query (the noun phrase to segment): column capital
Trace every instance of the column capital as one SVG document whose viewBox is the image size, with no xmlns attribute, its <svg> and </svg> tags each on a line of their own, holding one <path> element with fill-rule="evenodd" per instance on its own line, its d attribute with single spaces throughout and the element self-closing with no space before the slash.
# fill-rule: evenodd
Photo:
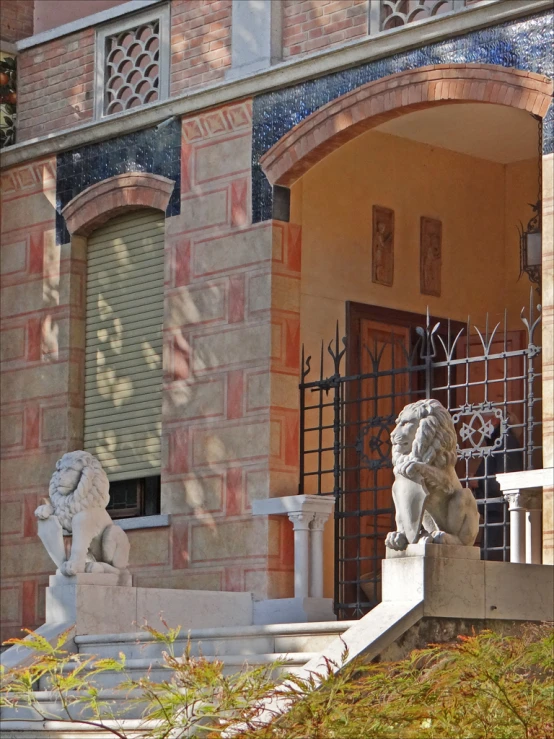
<svg viewBox="0 0 554 739">
<path fill-rule="evenodd" d="M 294 531 L 301 530 L 309 530 L 310 526 L 315 514 L 310 511 L 296 511 L 294 512 L 290 512 L 287 514 L 290 521 L 292 522 Z"/>
<path fill-rule="evenodd" d="M 540 491 L 510 490 L 504 492 L 504 498 L 508 503 L 510 511 L 523 510 L 537 510 L 541 508 L 542 496 Z"/>
<path fill-rule="evenodd" d="M 329 513 L 323 513 L 319 512 L 318 514 L 317 512 L 313 514 L 313 519 L 311 523 L 311 529 L 314 531 L 322 531 L 329 517 Z"/>
</svg>

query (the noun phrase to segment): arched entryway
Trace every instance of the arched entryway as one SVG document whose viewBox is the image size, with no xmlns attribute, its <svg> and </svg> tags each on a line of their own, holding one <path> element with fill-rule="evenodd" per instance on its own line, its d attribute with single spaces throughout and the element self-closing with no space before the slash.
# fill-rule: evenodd
<svg viewBox="0 0 554 739">
<path fill-rule="evenodd" d="M 428 305 L 432 315 L 465 323 L 469 312 L 482 329 L 487 311 L 496 320 L 509 305 L 508 331 L 512 342 L 519 342 L 519 310 L 529 296 L 529 283 L 519 277 L 518 221 L 526 223 L 531 214 L 528 204 L 537 200 L 538 164 L 538 126 L 551 101 L 551 82 L 544 77 L 485 65 L 448 65 L 416 70 L 372 82 L 332 102 L 294 128 L 260 159 L 270 183 L 291 188 L 291 223 L 276 230 L 282 240 L 282 229 L 303 243 L 300 281 L 288 280 L 287 305 L 298 305 L 301 341 L 314 362 L 319 362 L 319 341 L 333 336 L 335 320 L 340 320 L 340 333 L 347 333 L 345 303 L 424 316 Z M 372 231 L 375 205 L 393 214 L 395 224 L 394 271 L 384 280 L 372 273 Z M 423 217 L 442 226 L 442 283 L 439 290 L 425 289 L 420 280 L 420 242 Z M 312 462 L 305 460 L 309 472 L 333 468 L 332 442 L 315 438 Z M 323 377 L 333 374 L 332 361 L 324 346 Z M 376 333 L 383 330 L 373 313 L 364 324 Z M 320 480 L 314 473 L 306 492 L 319 492 Z M 332 427 L 329 407 L 323 410 L 324 426 Z M 282 291 L 273 291 L 273 304 L 278 312 Z M 328 550 L 333 548 L 332 531 L 327 531 Z M 331 596 L 332 578 L 329 574 L 326 594 Z M 282 377 L 276 377 L 274 387 L 282 387 Z M 350 366 L 354 374 L 368 370 Z M 273 274 L 282 279 L 276 262 Z M 273 395 L 284 405 L 282 392 Z M 327 561 L 326 572 L 332 573 L 332 562 Z M 443 136 L 448 126 L 455 136 Z M 287 408 L 296 403 L 291 393 Z"/>
</svg>

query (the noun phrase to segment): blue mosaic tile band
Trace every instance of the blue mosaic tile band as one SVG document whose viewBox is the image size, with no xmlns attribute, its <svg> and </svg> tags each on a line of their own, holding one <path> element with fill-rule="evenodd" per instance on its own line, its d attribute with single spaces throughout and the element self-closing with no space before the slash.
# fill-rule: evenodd
<svg viewBox="0 0 554 739">
<path fill-rule="evenodd" d="M 145 172 L 164 176 L 175 181 L 175 186 L 166 211 L 167 217 L 180 214 L 181 125 L 179 120 L 175 120 L 157 130 L 153 128 L 136 132 L 106 141 L 89 145 L 58 155 L 57 160 L 56 207 L 56 238 L 58 244 L 68 243 L 70 239 L 61 210 L 68 203 L 77 195 L 88 187 L 110 177 L 131 172 Z"/>
<path fill-rule="evenodd" d="M 299 84 L 295 86 L 255 97 L 253 105 L 252 187 L 253 222 L 259 222 L 272 218 L 272 194 L 271 187 L 259 165 L 259 158 L 294 126 L 325 104 L 369 82 L 400 72 L 435 64 L 472 63 L 493 64 L 554 76 L 554 33 L 553 12 L 548 11 L 533 16 L 469 33 L 465 35 L 412 50 Z M 544 121 L 543 153 L 551 153 L 554 149 L 554 106 L 551 107 Z"/>
</svg>

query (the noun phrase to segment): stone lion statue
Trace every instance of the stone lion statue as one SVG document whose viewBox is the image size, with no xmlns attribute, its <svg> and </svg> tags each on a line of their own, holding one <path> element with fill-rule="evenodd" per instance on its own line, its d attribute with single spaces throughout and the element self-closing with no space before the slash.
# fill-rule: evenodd
<svg viewBox="0 0 554 739">
<path fill-rule="evenodd" d="M 397 531 L 388 534 L 385 543 L 388 548 L 404 551 L 409 543 L 415 543 L 423 538 L 433 543 L 472 546 L 478 534 L 479 516 L 476 502 L 470 490 L 462 487 L 455 471 L 456 455 L 456 434 L 451 416 L 438 400 L 426 399 L 407 405 L 398 416 L 395 428 L 391 434 L 392 452 L 395 480 L 392 490 L 396 513 Z"/>
<path fill-rule="evenodd" d="M 83 451 L 73 451 L 63 455 L 57 464 L 49 486 L 49 500 L 35 510 L 38 521 L 38 534 L 50 556 L 64 576 L 72 576 L 81 573 L 110 573 L 119 575 L 119 585 L 131 585 L 131 576 L 127 568 L 130 548 L 128 537 L 120 527 L 114 525 L 106 509 L 109 502 L 109 481 L 99 461 L 92 455 Z M 63 536 L 64 532 L 72 534 L 70 557 L 66 558 Z"/>
</svg>

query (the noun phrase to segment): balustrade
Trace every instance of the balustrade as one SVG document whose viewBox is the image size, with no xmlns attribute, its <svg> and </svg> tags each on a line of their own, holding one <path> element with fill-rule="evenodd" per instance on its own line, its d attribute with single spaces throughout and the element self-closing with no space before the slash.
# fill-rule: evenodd
<svg viewBox="0 0 554 739">
<path fill-rule="evenodd" d="M 541 551 L 542 487 L 554 484 L 554 468 L 543 469 L 501 474 L 496 475 L 496 479 L 509 506 L 510 522 L 510 563 L 541 564 L 542 560 Z"/>
</svg>

